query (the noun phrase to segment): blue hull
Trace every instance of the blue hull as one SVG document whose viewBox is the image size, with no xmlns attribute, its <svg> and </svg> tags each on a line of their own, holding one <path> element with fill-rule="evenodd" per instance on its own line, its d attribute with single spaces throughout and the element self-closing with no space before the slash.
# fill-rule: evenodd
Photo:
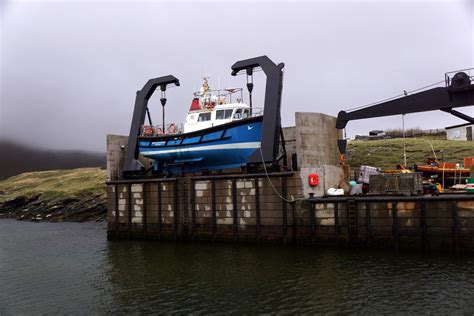
<svg viewBox="0 0 474 316">
<path fill-rule="evenodd" d="M 155 171 L 164 173 L 171 172 L 175 173 L 184 172 L 198 172 L 204 169 L 213 170 L 219 169 L 236 168 L 240 167 L 246 164 L 248 158 L 252 154 L 260 147 L 262 124 L 261 118 L 254 118 L 221 125 L 200 131 L 172 136 L 152 137 L 148 138 L 142 137 L 139 141 L 139 150 L 141 155 L 154 160 L 154 167 Z"/>
</svg>

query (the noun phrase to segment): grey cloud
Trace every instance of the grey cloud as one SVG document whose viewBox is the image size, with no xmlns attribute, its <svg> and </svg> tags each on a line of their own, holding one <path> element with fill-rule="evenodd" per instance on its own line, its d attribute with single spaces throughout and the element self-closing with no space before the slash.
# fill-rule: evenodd
<svg viewBox="0 0 474 316">
<path fill-rule="evenodd" d="M 172 73 L 181 79 L 182 86 L 168 91 L 167 117 L 172 121 L 181 121 L 206 69 L 215 87 L 220 80 L 221 86 L 243 86 L 245 77 L 230 77 L 230 66 L 235 60 L 266 54 L 276 61 L 286 63 L 282 115 L 284 125 L 292 125 L 294 111 L 324 112 L 335 116 L 340 111 L 382 99 L 441 80 L 445 71 L 468 67 L 474 64 L 473 22 L 474 12 L 472 1 L 454 2 L 385 2 L 251 3 L 135 3 L 131 2 L 99 3 L 22 2 L 9 4 L 2 17 L 0 136 L 49 148 L 104 150 L 105 133 L 128 134 L 135 93 L 149 78 Z M 407 127 L 432 128 L 455 124 L 461 121 L 444 113 L 435 112 L 406 116 Z M 401 127 L 400 116 L 351 123 L 348 127 L 349 136 L 374 128 Z M 256 103 L 262 100 L 263 79 L 261 75 L 256 78 Z M 149 106 L 158 123 L 160 111 L 159 100 L 155 98 Z M 472 107 L 463 110 L 474 116 Z"/>
</svg>

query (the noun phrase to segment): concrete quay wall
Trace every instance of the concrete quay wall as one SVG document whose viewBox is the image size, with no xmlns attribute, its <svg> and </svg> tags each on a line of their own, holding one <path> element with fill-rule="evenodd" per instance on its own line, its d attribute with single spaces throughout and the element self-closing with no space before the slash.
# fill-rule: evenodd
<svg viewBox="0 0 474 316">
<path fill-rule="evenodd" d="M 292 204 L 281 200 L 280 195 L 285 194 L 286 198 L 290 200 L 302 198 L 301 180 L 296 173 L 284 178 L 286 191 L 282 193 L 282 178 L 267 178 L 216 180 L 193 180 L 189 177 L 177 178 L 175 182 L 159 183 L 144 183 L 108 185 L 108 233 L 110 238 L 127 238 L 131 237 L 152 239 L 157 238 L 232 240 L 236 239 L 249 240 L 256 238 L 260 240 L 278 241 L 282 238 L 284 223 L 291 219 Z M 236 194 L 231 194 L 234 189 Z"/>
<path fill-rule="evenodd" d="M 372 202 L 356 202 L 352 213 L 349 203 L 343 202 L 338 204 L 337 209 L 333 203 L 319 203 L 312 206 L 315 210 L 315 218 L 316 228 L 312 238 L 322 243 L 351 246 L 357 246 L 374 248 L 411 249 L 461 251 L 470 252 L 474 251 L 474 195 L 465 200 L 457 200 L 455 196 L 452 200 L 432 200 L 428 197 L 422 201 L 417 200 L 392 202 L 389 196 L 386 201 Z"/>
<path fill-rule="evenodd" d="M 436 201 L 370 202 L 355 202 L 352 207 L 348 202 L 332 203 L 312 203 L 308 200 L 303 199 L 301 179 L 298 172 L 284 178 L 271 178 L 271 184 L 268 178 L 216 180 L 193 180 L 189 178 L 177 178 L 175 182 L 158 183 L 116 184 L 108 186 L 108 235 L 110 239 L 140 239 L 193 240 L 280 243 L 350 246 L 378 248 L 470 251 L 474 250 L 474 195 L 471 200 Z M 293 202 L 283 201 L 279 195 L 283 195 L 289 200 L 297 200 Z"/>
</svg>

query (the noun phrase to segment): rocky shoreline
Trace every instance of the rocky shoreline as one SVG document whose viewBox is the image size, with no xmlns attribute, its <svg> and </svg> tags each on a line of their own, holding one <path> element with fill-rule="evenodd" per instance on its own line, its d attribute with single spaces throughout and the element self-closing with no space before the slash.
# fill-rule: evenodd
<svg viewBox="0 0 474 316">
<path fill-rule="evenodd" d="M 30 197 L 24 196 L 15 197 L 0 204 L 0 218 L 12 218 L 20 220 L 59 222 L 68 221 L 78 222 L 93 221 L 105 221 L 106 217 L 106 202 L 101 196 L 78 198 L 66 198 L 51 200 L 41 200 L 39 195 Z"/>
<path fill-rule="evenodd" d="M 105 170 L 98 168 L 84 168 L 80 169 L 59 170 L 25 173 L 0 181 L 0 218 L 11 218 L 19 220 L 57 222 L 65 222 L 105 221 L 107 209 L 105 179 Z"/>
</svg>

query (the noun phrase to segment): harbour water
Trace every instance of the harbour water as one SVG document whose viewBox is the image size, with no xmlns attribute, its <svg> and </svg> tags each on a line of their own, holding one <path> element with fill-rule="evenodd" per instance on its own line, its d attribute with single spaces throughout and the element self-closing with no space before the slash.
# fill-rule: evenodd
<svg viewBox="0 0 474 316">
<path fill-rule="evenodd" d="M 378 313 L 382 312 L 395 313 L 403 312 L 420 313 L 474 313 L 474 257 L 462 257 L 383 252 L 296 247 L 196 243 L 107 241 L 105 223 L 37 223 L 0 220 L 0 315 L 21 314 L 46 314 L 157 313 L 197 314 L 218 313 L 250 314 L 259 313 Z"/>
</svg>

